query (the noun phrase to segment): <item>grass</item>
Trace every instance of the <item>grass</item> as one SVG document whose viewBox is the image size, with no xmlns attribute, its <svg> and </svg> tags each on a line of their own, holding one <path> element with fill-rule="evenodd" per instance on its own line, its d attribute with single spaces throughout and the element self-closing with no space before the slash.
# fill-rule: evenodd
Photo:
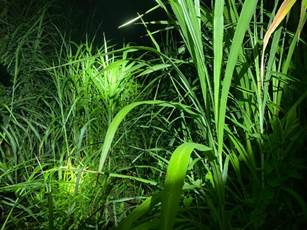
<svg viewBox="0 0 307 230">
<path fill-rule="evenodd" d="M 18 17 L 9 11 L 0 27 L 6 35 L 0 39 L 1 62 L 12 76 L 12 85 L 1 87 L 0 176 L 0 211 L 1 229 L 118 229 L 302 229 L 307 218 L 307 211 L 303 176 L 306 171 L 304 151 L 306 124 L 304 103 L 307 95 L 304 74 L 297 66 L 304 66 L 304 60 L 296 57 L 298 49 L 306 53 L 305 35 L 302 31 L 306 18 L 306 1 L 276 1 L 272 3 L 261 1 L 249 1 L 215 0 L 211 10 L 200 0 L 156 1 L 156 6 L 122 26 L 140 21 L 146 29 L 152 47 L 126 45 L 114 47 L 104 36 L 101 40 L 88 38 L 79 43 L 72 41 L 69 35 L 64 33 L 65 23 L 58 23 L 61 18 L 52 4 L 41 5 L 31 2 L 32 10 L 24 6 L 18 8 L 18 0 L 5 3 L 14 8 L 24 16 Z M 146 17 L 158 9 L 163 10 L 168 18 L 147 23 Z M 171 38 L 172 47 L 160 44 L 157 34 Z M 150 27 L 158 25 L 159 29 L 155 31 Z M 293 10 L 300 12 L 298 17 Z"/>
</svg>

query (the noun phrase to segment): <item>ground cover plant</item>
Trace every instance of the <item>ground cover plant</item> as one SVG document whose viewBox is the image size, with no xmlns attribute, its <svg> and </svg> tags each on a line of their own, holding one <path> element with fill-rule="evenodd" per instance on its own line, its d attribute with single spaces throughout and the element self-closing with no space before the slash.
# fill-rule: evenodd
<svg viewBox="0 0 307 230">
<path fill-rule="evenodd" d="M 17 1 L 4 1 L 0 26 L 0 60 L 6 76 L 10 75 L 10 80 L 0 88 L 1 97 L 0 168 L 0 229 L 234 229 L 303 229 L 307 220 L 306 194 L 307 188 L 304 182 L 306 155 L 306 60 L 307 51 L 303 29 L 306 19 L 307 2 L 291 0 L 269 2 L 255 1 L 216 0 L 211 3 L 197 0 L 156 0 L 156 6 L 121 26 L 128 27 L 132 23 L 139 23 L 144 27 L 151 46 L 132 44 L 117 45 L 107 40 L 107 35 L 97 38 L 87 37 L 72 41 L 61 13 L 61 5 L 54 2 L 31 2 L 26 6 Z M 150 21 L 146 18 L 158 10 L 164 12 L 165 18 Z"/>
</svg>

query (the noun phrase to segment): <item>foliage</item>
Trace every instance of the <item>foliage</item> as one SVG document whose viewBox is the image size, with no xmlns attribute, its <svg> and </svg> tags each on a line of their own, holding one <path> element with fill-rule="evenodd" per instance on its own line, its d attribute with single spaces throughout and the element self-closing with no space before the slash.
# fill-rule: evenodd
<svg viewBox="0 0 307 230">
<path fill-rule="evenodd" d="M 307 207 L 304 195 L 303 176 L 306 171 L 304 151 L 306 124 L 304 103 L 306 99 L 306 81 L 303 70 L 304 60 L 298 57 L 297 46 L 306 53 L 305 35 L 302 31 L 306 18 L 306 0 L 297 5 L 294 0 L 277 1 L 269 3 L 262 1 L 215 0 L 211 7 L 199 0 L 156 0 L 156 6 L 126 23 L 122 27 L 140 21 L 152 43 L 151 47 L 125 45 L 119 48 L 102 39 L 88 39 L 80 44 L 75 42 L 65 33 L 61 15 L 48 3 L 43 6 L 31 1 L 30 8 L 23 5 L 15 9 L 23 16 L 17 17 L 6 10 L 0 12 L 7 15 L 0 23 L 0 50 L 1 62 L 12 76 L 12 85 L 2 86 L 0 109 L 1 113 L 0 146 L 0 215 L 1 229 L 98 229 L 228 229 L 301 229 L 307 219 Z M 146 17 L 158 9 L 163 10 L 168 19 L 159 21 L 146 21 Z M 157 33 L 172 39 L 163 45 L 157 38 Z M 6 3 L 7 9 L 17 6 L 18 0 Z M 299 12 L 298 17 L 291 12 L 296 6 Z"/>
</svg>

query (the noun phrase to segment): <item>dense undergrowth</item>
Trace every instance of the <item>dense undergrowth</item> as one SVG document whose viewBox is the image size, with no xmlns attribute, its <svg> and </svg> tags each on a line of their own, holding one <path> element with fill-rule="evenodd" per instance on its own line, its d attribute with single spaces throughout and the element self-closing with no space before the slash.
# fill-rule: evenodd
<svg viewBox="0 0 307 230">
<path fill-rule="evenodd" d="M 304 41 L 306 34 L 300 33 L 306 20 L 306 1 L 297 2 L 280 25 L 275 18 L 283 18 L 278 10 L 282 2 L 218 0 L 210 8 L 199 0 L 157 1 L 156 7 L 132 21 L 142 22 L 152 46 L 139 46 L 135 44 L 114 45 L 104 37 L 88 37 L 73 41 L 68 30 L 72 22 L 65 21 L 60 4 L 50 1 L 31 1 L 26 4 L 21 0 L 1 1 L 3 5 L 0 23 L 0 63 L 12 78 L 0 86 L 0 147 L 0 229 L 214 229 L 303 229 L 307 221 L 306 186 L 304 179 L 306 171 L 306 96 L 307 48 Z M 157 19 L 154 24 L 146 21 L 147 14 L 152 14 L 156 8 L 164 11 L 167 20 Z M 266 31 L 270 31 L 272 22 L 277 24 L 265 50 L 264 48 Z M 283 1 L 290 4 L 296 1 Z"/>
</svg>

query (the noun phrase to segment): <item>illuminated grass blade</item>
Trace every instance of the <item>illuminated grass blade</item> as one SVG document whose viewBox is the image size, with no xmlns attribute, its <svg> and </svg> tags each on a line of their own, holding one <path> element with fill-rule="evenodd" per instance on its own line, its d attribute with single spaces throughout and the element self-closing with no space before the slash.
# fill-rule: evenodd
<svg viewBox="0 0 307 230">
<path fill-rule="evenodd" d="M 224 7 L 224 0 L 217 0 L 216 2 L 215 0 L 214 17 L 214 26 L 213 37 L 214 59 L 214 105 L 215 117 L 216 127 L 218 123 L 218 119 L 219 99 L 221 70 L 222 66 L 223 52 L 223 47 L 224 25 L 224 19 L 223 15 Z"/>
<path fill-rule="evenodd" d="M 135 108 L 140 105 L 157 105 L 165 107 L 176 107 L 187 112 L 191 114 L 194 114 L 189 108 L 188 106 L 178 103 L 173 103 L 156 100 L 151 100 L 147 101 L 135 102 L 124 107 L 124 108 L 119 111 L 110 124 L 106 134 L 102 148 L 101 153 L 98 170 L 99 173 L 101 173 L 107 157 L 109 151 L 115 134 L 120 124 L 128 113 Z"/>
<path fill-rule="evenodd" d="M 213 103 L 213 97 L 211 88 L 210 81 L 205 58 L 202 37 L 200 2 L 199 0 L 191 1 L 177 0 L 179 1 L 170 0 L 169 3 L 172 8 L 178 22 L 182 36 L 192 58 L 194 63 L 197 70 L 198 76 L 200 83 L 202 96 L 207 109 L 209 107 L 208 102 Z"/>
<path fill-rule="evenodd" d="M 219 164 L 222 168 L 222 155 L 223 145 L 224 145 L 223 141 L 225 122 L 226 110 L 227 102 L 233 74 L 242 45 L 245 33 L 249 27 L 250 20 L 256 10 L 257 0 L 253 1 L 246 0 L 242 8 L 241 12 L 232 42 L 229 55 L 224 78 L 223 82 L 219 109 L 219 113 L 218 128 L 217 132 L 218 136 L 218 148 Z"/>
<path fill-rule="evenodd" d="M 110 173 L 109 176 L 112 177 L 126 179 L 128 179 L 140 182 L 146 184 L 153 185 L 153 186 L 157 185 L 157 182 L 155 181 L 142 178 L 128 175 L 114 173 Z"/>
<path fill-rule="evenodd" d="M 175 221 L 176 215 L 179 205 L 180 197 L 182 192 L 182 188 L 190 160 L 190 156 L 193 150 L 197 149 L 201 151 L 208 151 L 212 150 L 208 147 L 200 144 L 192 143 L 184 143 L 177 147 L 173 153 L 169 162 L 165 182 L 165 187 L 162 196 L 161 222 L 160 229 L 169 230 L 173 229 Z"/>
</svg>

